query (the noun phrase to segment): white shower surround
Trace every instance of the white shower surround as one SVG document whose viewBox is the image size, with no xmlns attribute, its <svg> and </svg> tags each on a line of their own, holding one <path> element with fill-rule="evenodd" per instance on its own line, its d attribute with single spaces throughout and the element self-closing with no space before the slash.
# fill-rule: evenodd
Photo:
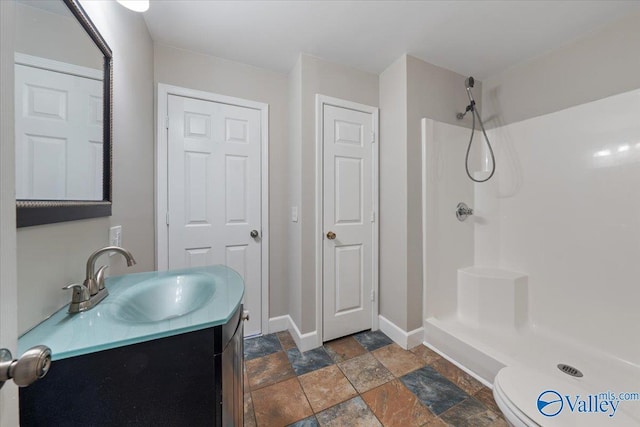
<svg viewBox="0 0 640 427">
<path fill-rule="evenodd" d="M 640 122 L 640 89 L 490 130 L 488 135 L 495 149 L 497 168 L 495 179 L 483 184 L 472 184 L 464 174 L 464 152 L 468 140 L 469 130 L 425 119 L 423 123 L 423 143 L 426 149 L 425 174 L 425 341 L 490 383 L 501 366 L 520 364 L 536 367 L 548 372 L 558 363 L 573 364 L 585 372 L 585 381 L 597 388 L 636 391 L 640 382 L 640 340 L 635 332 L 640 321 Z M 500 328 L 474 327 L 463 322 L 457 312 L 457 269 L 471 266 L 491 267 L 528 274 L 529 321 L 523 326 Z M 474 208 L 476 214 L 462 224 L 455 219 L 454 208 L 460 200 Z M 639 403 L 626 406 L 640 420 Z"/>
</svg>

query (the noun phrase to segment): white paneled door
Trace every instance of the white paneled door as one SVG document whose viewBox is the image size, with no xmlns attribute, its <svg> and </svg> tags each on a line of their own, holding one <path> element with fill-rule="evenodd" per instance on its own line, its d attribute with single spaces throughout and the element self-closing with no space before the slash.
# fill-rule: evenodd
<svg viewBox="0 0 640 427">
<path fill-rule="evenodd" d="M 231 267 L 243 277 L 245 284 L 244 306 L 250 313 L 250 319 L 245 325 L 245 336 L 261 333 L 262 284 L 261 279 L 261 110 L 173 95 L 168 95 L 168 102 L 168 252 L 170 269 L 221 264 Z"/>
<path fill-rule="evenodd" d="M 325 341 L 372 328 L 372 307 L 374 296 L 373 269 L 375 265 L 373 239 L 375 224 L 374 174 L 375 124 L 374 114 L 322 103 L 323 181 L 323 339 Z"/>
</svg>

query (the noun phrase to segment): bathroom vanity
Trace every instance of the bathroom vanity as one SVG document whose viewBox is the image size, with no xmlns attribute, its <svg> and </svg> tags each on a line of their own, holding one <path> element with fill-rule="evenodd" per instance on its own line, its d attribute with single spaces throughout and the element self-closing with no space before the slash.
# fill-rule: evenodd
<svg viewBox="0 0 640 427">
<path fill-rule="evenodd" d="M 39 340 L 52 349 L 52 366 L 48 375 L 30 387 L 20 389 L 20 421 L 22 426 L 62 425 L 69 426 L 238 426 L 243 424 L 243 313 L 241 301 L 244 288 L 240 277 L 234 271 L 222 266 L 174 271 L 133 274 L 106 280 L 111 295 L 96 308 L 87 312 L 71 315 L 62 310 L 20 338 L 20 347 L 28 347 L 32 341 Z M 214 291 L 208 293 L 201 288 L 209 281 Z M 183 314 L 176 314 L 176 301 L 183 306 L 177 311 L 188 311 Z M 149 301 L 148 307 L 140 306 L 141 301 Z M 160 318 L 166 313 L 170 318 Z"/>
</svg>

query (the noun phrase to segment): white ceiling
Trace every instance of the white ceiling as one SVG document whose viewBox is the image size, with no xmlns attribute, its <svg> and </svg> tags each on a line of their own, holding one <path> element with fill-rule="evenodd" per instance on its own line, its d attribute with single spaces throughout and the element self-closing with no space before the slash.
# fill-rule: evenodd
<svg viewBox="0 0 640 427">
<path fill-rule="evenodd" d="M 576 39 L 606 24 L 631 13 L 640 13 L 640 1 L 339 1 L 191 1 L 151 0 L 150 9 L 143 14 L 155 42 L 225 58 L 287 73 L 293 66 L 299 53 L 306 53 L 378 74 L 403 54 L 407 53 L 444 68 L 482 79 Z"/>
</svg>

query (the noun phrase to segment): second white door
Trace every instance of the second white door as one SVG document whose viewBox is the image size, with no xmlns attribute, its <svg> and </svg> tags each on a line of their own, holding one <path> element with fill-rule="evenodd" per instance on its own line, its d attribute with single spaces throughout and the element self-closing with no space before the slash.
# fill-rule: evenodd
<svg viewBox="0 0 640 427">
<path fill-rule="evenodd" d="M 374 258 L 373 238 L 375 226 L 374 174 L 375 114 L 327 104 L 322 104 L 323 186 L 323 342 L 367 329 L 372 328 L 372 308 L 374 296 L 373 269 L 375 265 Z"/>
<path fill-rule="evenodd" d="M 261 278 L 261 110 L 173 95 L 168 95 L 169 128 L 168 133 L 168 243 L 169 269 L 220 264 L 230 266 L 243 277 L 245 285 L 244 307 L 252 314 L 245 326 L 245 336 L 259 334 L 261 330 L 262 285 Z"/>
<path fill-rule="evenodd" d="M 15 64 L 15 77 L 16 199 L 57 200 L 103 200 L 103 153 L 102 80 L 31 66 Z"/>
</svg>

